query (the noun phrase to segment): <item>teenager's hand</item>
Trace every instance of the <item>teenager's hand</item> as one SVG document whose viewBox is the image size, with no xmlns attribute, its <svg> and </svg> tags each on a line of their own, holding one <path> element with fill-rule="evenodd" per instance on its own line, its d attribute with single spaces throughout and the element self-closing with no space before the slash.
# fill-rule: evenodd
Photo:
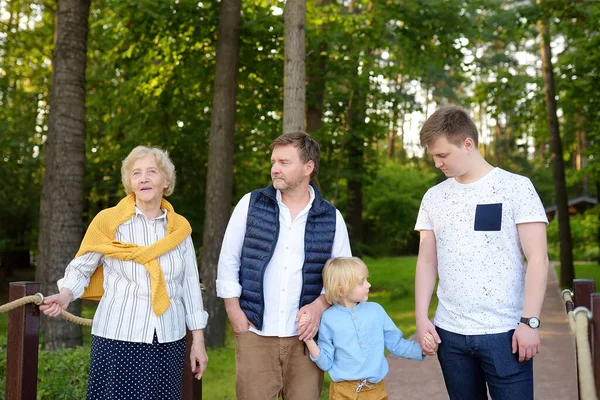
<svg viewBox="0 0 600 400">
<path fill-rule="evenodd" d="M 227 308 L 227 312 L 230 323 L 234 334 L 242 334 L 248 332 L 250 326 L 255 328 L 253 324 L 248 320 L 245 314 L 241 308 L 237 307 L 231 307 Z"/>
<path fill-rule="evenodd" d="M 437 350 L 437 346 L 441 341 L 433 323 L 428 319 L 424 319 L 422 320 L 417 320 L 417 333 L 416 333 L 418 341 L 424 354 L 430 356 L 435 355 Z M 437 345 L 432 347 L 428 339 L 427 334 L 430 334 Z"/>
<path fill-rule="evenodd" d="M 62 288 L 59 294 L 53 295 L 45 298 L 43 302 L 39 307 L 40 311 L 41 311 L 46 315 L 52 317 L 57 317 L 61 314 L 62 310 L 66 310 L 69 304 L 73 299 L 73 294 L 71 290 L 67 288 Z"/>
<path fill-rule="evenodd" d="M 512 353 L 515 354 L 518 352 L 519 358 L 519 362 L 527 361 L 536 356 L 540 352 L 541 346 L 538 329 L 533 329 L 526 325 L 521 323 L 518 326 L 513 335 L 512 342 Z"/>
<path fill-rule="evenodd" d="M 314 338 L 318 330 L 319 325 L 323 311 L 322 307 L 316 301 L 306 305 L 301 308 L 298 313 L 296 319 L 297 322 L 301 322 L 298 328 L 299 340 L 308 340 Z"/>
</svg>

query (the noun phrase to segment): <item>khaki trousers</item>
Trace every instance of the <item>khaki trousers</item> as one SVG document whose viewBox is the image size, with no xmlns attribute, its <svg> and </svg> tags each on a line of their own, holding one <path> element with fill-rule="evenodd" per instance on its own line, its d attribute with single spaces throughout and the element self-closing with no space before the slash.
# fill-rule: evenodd
<svg viewBox="0 0 600 400">
<path fill-rule="evenodd" d="M 284 400 L 318 400 L 323 383 L 323 373 L 309 357 L 309 352 L 305 349 L 304 342 L 299 340 L 297 336 L 291 337 L 263 337 L 252 332 L 236 335 L 236 396 L 238 400 L 277 400 L 281 395 Z"/>
<path fill-rule="evenodd" d="M 358 393 L 357 390 L 362 381 L 358 380 L 352 381 L 331 382 L 329 398 L 331 400 L 389 400 L 385 389 L 384 381 L 377 383 L 367 383 L 368 385 L 363 385 Z"/>
</svg>

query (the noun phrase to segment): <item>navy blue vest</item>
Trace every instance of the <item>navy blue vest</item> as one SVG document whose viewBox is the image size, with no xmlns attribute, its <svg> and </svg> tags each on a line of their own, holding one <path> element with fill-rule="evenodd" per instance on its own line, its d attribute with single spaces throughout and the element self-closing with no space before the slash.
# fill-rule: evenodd
<svg viewBox="0 0 600 400">
<path fill-rule="evenodd" d="M 241 255 L 240 280 L 242 291 L 240 298 L 240 304 L 249 321 L 253 323 L 257 329 L 262 330 L 264 307 L 263 282 L 265 269 L 272 257 L 277 243 L 279 232 L 279 208 L 276 198 L 276 189 L 271 184 L 266 188 L 252 191 L 248 212 L 245 236 Z M 303 306 L 312 302 L 320 295 L 322 288 L 322 270 L 325 263 L 331 256 L 336 228 L 336 208 L 323 198 L 311 181 L 315 194 L 315 198 L 308 213 L 305 231 L 305 240 L 304 244 L 305 258 L 303 268 L 303 281 L 299 307 Z"/>
</svg>

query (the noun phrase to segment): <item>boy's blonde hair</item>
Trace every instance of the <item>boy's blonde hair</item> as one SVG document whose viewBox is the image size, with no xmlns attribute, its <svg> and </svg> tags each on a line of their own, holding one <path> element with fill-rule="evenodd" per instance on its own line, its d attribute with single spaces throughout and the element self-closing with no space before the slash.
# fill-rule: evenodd
<svg viewBox="0 0 600 400">
<path fill-rule="evenodd" d="M 329 304 L 338 304 L 340 300 L 349 294 L 349 292 L 357 286 L 359 282 L 359 273 L 365 271 L 368 275 L 368 269 L 365 263 L 359 257 L 338 257 L 329 259 L 326 263 L 323 269 L 323 283 L 325 290 L 326 299 Z"/>
</svg>

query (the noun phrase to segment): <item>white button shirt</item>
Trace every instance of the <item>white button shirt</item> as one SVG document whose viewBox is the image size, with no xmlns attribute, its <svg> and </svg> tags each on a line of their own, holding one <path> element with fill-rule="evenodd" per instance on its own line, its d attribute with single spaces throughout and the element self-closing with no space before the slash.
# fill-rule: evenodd
<svg viewBox="0 0 600 400">
<path fill-rule="evenodd" d="M 309 187 L 310 201 L 292 222 L 290 211 L 281 199 L 281 194 L 278 189 L 276 196 L 279 207 L 279 234 L 274 253 L 265 271 L 263 284 L 264 304 L 263 329 L 260 331 L 251 327 L 250 330 L 262 336 L 292 337 L 298 335 L 298 327 L 295 320 L 298 312 L 303 279 L 302 272 L 304 261 L 304 238 L 307 216 L 315 197 L 313 188 Z M 241 255 L 251 194 L 247 193 L 238 203 L 230 219 L 223 241 L 218 266 L 218 274 L 216 284 L 217 296 L 223 298 L 241 297 L 242 287 L 239 281 L 239 275 Z M 340 212 L 336 209 L 336 231 L 332 251 L 332 257 L 351 256 L 348 234 L 344 220 Z"/>
<path fill-rule="evenodd" d="M 134 261 L 127 261 L 104 257 L 102 253 L 88 252 L 72 260 L 66 269 L 64 278 L 57 282 L 60 291 L 63 287 L 71 290 L 75 299 L 80 297 L 89 283 L 90 277 L 99 265 L 103 265 L 104 279 L 104 294 L 100 301 L 93 319 L 92 334 L 109 339 L 133 342 L 152 343 L 155 330 L 160 343 L 176 341 L 184 337 L 186 324 L 190 330 L 202 329 L 206 326 L 208 315 L 203 308 L 196 257 L 191 237 L 189 235 L 180 245 L 173 250 L 160 256 L 158 260 L 164 275 L 170 302 L 169 308 L 160 316 L 156 316 L 152 308 L 151 299 L 150 277 L 145 267 Z M 148 246 L 165 237 L 168 211 L 164 210 L 162 216 L 149 220 L 136 206 L 136 214 L 116 229 L 115 240 L 144 246 Z"/>
</svg>

